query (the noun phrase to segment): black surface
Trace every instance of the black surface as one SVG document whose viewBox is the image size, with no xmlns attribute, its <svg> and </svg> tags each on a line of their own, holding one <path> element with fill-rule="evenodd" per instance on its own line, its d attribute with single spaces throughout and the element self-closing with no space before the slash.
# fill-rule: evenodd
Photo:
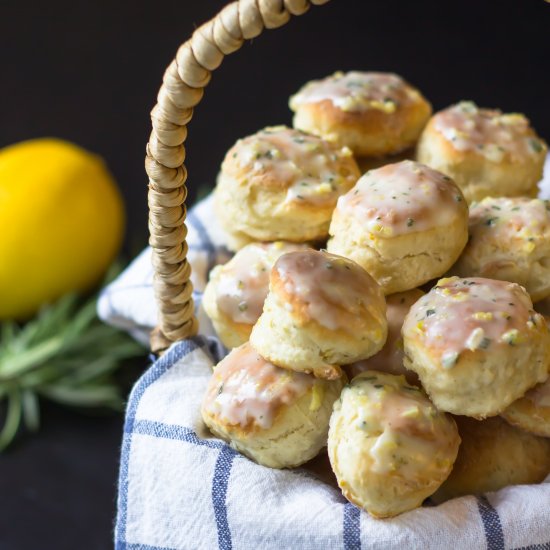
<svg viewBox="0 0 550 550">
<path fill-rule="evenodd" d="M 212 182 L 226 149 L 238 138 L 268 124 L 291 123 L 286 98 L 307 80 L 341 69 L 372 69 L 397 71 L 419 87 L 438 109 L 460 99 L 472 99 L 485 106 L 526 112 L 543 138 L 550 139 L 550 39 L 550 5 L 541 0 L 466 0 L 451 2 L 436 0 L 335 0 L 276 31 L 269 31 L 226 60 L 215 75 L 189 129 L 188 160 L 190 194 L 193 198 L 200 184 Z M 104 156 L 119 182 L 128 204 L 128 249 L 136 251 L 146 242 L 146 181 L 143 169 L 144 148 L 150 129 L 148 117 L 165 68 L 180 43 L 200 24 L 216 13 L 225 2 L 212 0 L 98 1 L 70 0 L 0 0 L 0 146 L 31 137 L 52 135 L 72 140 Z M 122 426 L 122 416 L 93 419 L 48 406 L 44 413 L 44 429 L 37 437 L 23 441 L 0 461 L 0 549 L 110 548 L 117 462 Z"/>
</svg>

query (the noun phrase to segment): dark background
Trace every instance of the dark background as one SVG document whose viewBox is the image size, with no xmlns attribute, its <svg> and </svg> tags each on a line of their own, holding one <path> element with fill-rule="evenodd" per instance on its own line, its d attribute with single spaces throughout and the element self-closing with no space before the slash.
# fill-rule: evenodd
<svg viewBox="0 0 550 550">
<path fill-rule="evenodd" d="M 550 5 L 542 0 L 454 0 L 334 0 L 281 28 L 267 32 L 224 61 L 211 82 L 191 124 L 187 147 L 191 201 L 200 187 L 213 182 L 224 153 L 235 140 L 268 124 L 291 123 L 286 99 L 306 81 L 342 69 L 396 71 L 421 89 L 437 110 L 461 99 L 471 99 L 483 106 L 526 112 L 541 136 L 550 140 Z M 54 136 L 71 140 L 102 155 L 114 173 L 126 199 L 128 215 L 127 251 L 136 252 L 146 243 L 146 179 L 143 168 L 144 147 L 150 132 L 149 115 L 164 71 L 178 47 L 196 27 L 217 13 L 226 2 L 215 0 L 50 0 L 0 0 L 0 147 L 26 138 Z M 110 549 L 122 416 L 92 418 L 47 405 L 41 434 L 22 441 L 0 460 L 0 549 Z"/>
</svg>

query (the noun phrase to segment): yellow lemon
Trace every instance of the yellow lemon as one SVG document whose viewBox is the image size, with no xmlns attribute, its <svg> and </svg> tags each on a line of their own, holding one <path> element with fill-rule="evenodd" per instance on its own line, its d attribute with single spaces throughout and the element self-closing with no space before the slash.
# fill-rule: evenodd
<svg viewBox="0 0 550 550">
<path fill-rule="evenodd" d="M 72 144 L 57 139 L 37 139 L 13 145 L 0 150 L 0 319 L 29 317 L 39 309 L 42 304 L 51 302 L 65 293 L 86 290 L 99 281 L 119 250 L 124 230 L 124 212 L 122 199 L 113 178 L 100 158 Z"/>
</svg>

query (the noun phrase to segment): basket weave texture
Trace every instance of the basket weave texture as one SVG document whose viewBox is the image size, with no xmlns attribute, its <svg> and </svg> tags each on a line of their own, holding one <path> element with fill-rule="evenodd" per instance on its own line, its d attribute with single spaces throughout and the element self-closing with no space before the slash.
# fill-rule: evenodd
<svg viewBox="0 0 550 550">
<path fill-rule="evenodd" d="M 151 348 L 156 352 L 166 349 L 171 343 L 195 335 L 199 329 L 195 315 L 190 278 L 191 268 L 187 260 L 186 198 L 185 142 L 187 135 L 187 125 L 192 117 L 194 107 L 201 101 L 205 88 L 210 80 L 212 71 L 219 67 L 225 56 L 238 50 L 247 39 L 255 38 L 266 29 L 278 28 L 288 22 L 292 15 L 303 15 L 311 6 L 325 4 L 330 0 L 239 0 L 228 5 L 214 18 L 197 29 L 189 40 L 179 48 L 174 59 L 165 72 L 156 104 L 151 113 L 153 129 L 147 146 L 145 164 L 149 180 L 149 191 L 148 195 L 150 243 L 153 251 L 152 257 L 155 273 L 154 288 L 159 310 L 159 325 L 151 336 Z"/>
</svg>

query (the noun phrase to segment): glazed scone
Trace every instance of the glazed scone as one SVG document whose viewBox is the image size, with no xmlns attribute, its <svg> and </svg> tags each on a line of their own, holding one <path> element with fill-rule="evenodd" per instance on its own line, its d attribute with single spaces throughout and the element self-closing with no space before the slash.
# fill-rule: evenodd
<svg viewBox="0 0 550 550">
<path fill-rule="evenodd" d="M 478 201 L 487 196 L 536 196 L 538 191 L 537 184 L 541 179 L 547 151 L 547 146 L 531 127 L 528 119 L 520 113 L 504 114 L 500 111 L 480 108 L 473 102 L 463 101 L 435 114 L 430 120 L 422 134 L 417 147 L 417 159 L 422 162 L 450 176 L 462 190 L 468 202 Z"/>
<path fill-rule="evenodd" d="M 366 269 L 382 287 L 385 294 L 390 294 L 411 289 L 442 275 L 455 263 L 467 241 L 468 209 L 460 190 L 448 177 L 424 165 L 411 161 L 404 161 L 367 172 L 348 193 L 339 198 L 329 230 L 331 237 L 327 245 L 327 251 L 350 258 Z"/>
<path fill-rule="evenodd" d="M 550 202 L 539 199 L 531 199 L 523 197 L 509 198 L 495 198 L 487 197 L 480 202 L 471 204 L 469 216 L 469 238 L 468 243 L 452 272 L 463 277 L 478 276 L 515 282 L 525 287 L 534 302 L 550 296 Z"/>
<path fill-rule="evenodd" d="M 313 458 L 326 444 L 329 421 L 334 401 L 339 397 L 345 379 L 329 381 L 317 379 L 310 375 L 278 368 L 264 359 L 247 343 L 230 352 L 215 368 L 207 388 L 201 411 L 203 419 L 213 434 L 229 442 L 232 447 L 260 464 L 273 468 L 288 468 L 298 466 Z"/>
<path fill-rule="evenodd" d="M 289 243 L 278 241 L 273 243 L 251 243 L 240 249 L 230 261 L 223 265 L 216 266 L 211 272 L 203 296 L 202 304 L 214 327 L 222 343 L 229 348 L 236 347 L 248 341 L 252 327 L 262 313 L 263 305 L 268 292 L 269 282 L 269 273 L 277 258 L 287 252 L 303 249 L 306 245 Z"/>
<path fill-rule="evenodd" d="M 495 491 L 511 485 L 541 483 L 550 472 L 550 440 L 534 436 L 509 425 L 499 417 L 495 417 L 480 421 L 465 417 L 455 417 L 462 442 L 451 474 L 432 498 L 435 502 L 442 502 L 449 499 L 466 495 L 472 495 Z"/>
<path fill-rule="evenodd" d="M 536 386 L 530 390 L 521 398 L 513 402 L 501 415 L 507 422 L 521 429 L 536 435 L 550 438 L 550 377 L 545 382 Z"/>
<path fill-rule="evenodd" d="M 415 149 L 408 149 L 406 150 L 394 155 L 381 157 L 355 157 L 361 173 L 362 174 L 374 169 L 380 168 L 388 164 L 394 164 L 406 160 L 415 160 Z"/>
<path fill-rule="evenodd" d="M 412 306 L 404 321 L 402 332 L 405 356 L 404 363 L 407 368 L 415 371 L 434 404 L 441 410 L 480 419 L 500 413 L 533 386 L 546 380 L 550 364 L 550 337 L 544 317 L 533 310 L 531 300 L 523 287 L 514 283 L 481 278 L 465 278 L 452 277 L 440 280 L 435 287 Z"/>
<path fill-rule="evenodd" d="M 405 317 L 413 304 L 425 294 L 421 289 L 413 289 L 401 293 L 397 293 L 386 297 L 388 333 L 386 341 L 382 349 L 370 358 L 346 366 L 345 371 L 350 379 L 367 370 L 375 370 L 396 375 L 404 375 L 408 382 L 412 384 L 418 384 L 417 374 L 405 368 L 403 364 L 403 343 L 401 331 Z"/>
<path fill-rule="evenodd" d="M 311 249 L 285 254 L 278 259 L 271 272 L 268 297 L 265 301 L 263 312 L 251 333 L 250 343 L 264 357 L 280 367 L 311 373 L 322 378 L 338 378 L 342 372 L 340 366 L 369 357 L 381 349 L 387 337 L 386 306 L 384 297 L 378 285 L 361 267 L 351 260 L 323 252 Z"/>
<path fill-rule="evenodd" d="M 420 506 L 427 497 L 433 494 L 450 473 L 457 454 L 460 441 L 456 426 L 451 417 L 437 410 L 425 395 L 418 387 L 409 385 L 402 376 L 396 376 L 368 370 L 355 378 L 342 392 L 341 398 L 335 402 L 328 437 L 328 451 L 332 466 L 344 496 L 353 503 L 363 508 L 373 516 L 378 518 L 391 517 Z"/>
<path fill-rule="evenodd" d="M 338 72 L 322 80 L 309 82 L 290 98 L 289 106 L 295 113 L 293 124 L 295 128 L 320 136 L 340 146 L 348 146 L 357 156 L 374 157 L 395 154 L 413 146 L 419 137 L 432 112 L 431 106 L 421 93 L 396 74 L 389 73 L 352 71 L 347 73 Z"/>
<path fill-rule="evenodd" d="M 360 174 L 350 149 L 337 147 L 319 138 L 282 126 L 265 128 L 257 133 L 240 140 L 229 150 L 222 164 L 215 191 L 215 211 L 222 227 L 227 234 L 228 245 L 235 250 L 250 242 L 284 240 L 294 242 L 312 241 L 326 238 L 331 217 L 337 198 L 352 187 Z"/>
</svg>

